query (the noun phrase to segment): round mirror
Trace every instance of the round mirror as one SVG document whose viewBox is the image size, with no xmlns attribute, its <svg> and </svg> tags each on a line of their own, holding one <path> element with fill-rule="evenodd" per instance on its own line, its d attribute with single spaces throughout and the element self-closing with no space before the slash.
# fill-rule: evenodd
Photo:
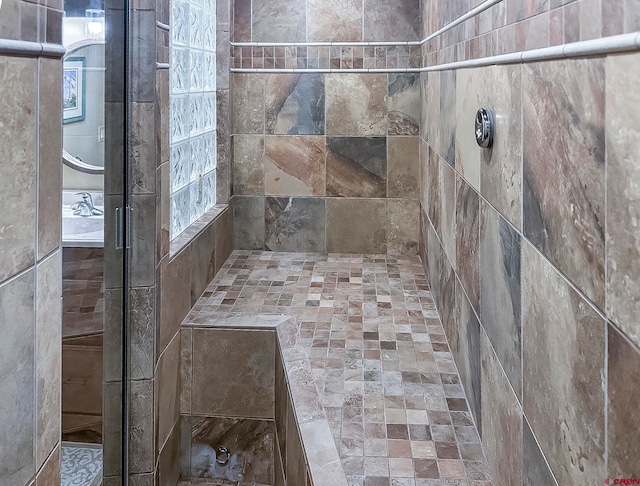
<svg viewBox="0 0 640 486">
<path fill-rule="evenodd" d="M 63 161 L 66 165 L 84 173 L 104 174 L 104 150 L 105 132 L 104 99 L 105 67 L 105 46 L 102 40 L 90 39 L 78 42 L 69 46 L 64 58 L 63 71 Z"/>
</svg>

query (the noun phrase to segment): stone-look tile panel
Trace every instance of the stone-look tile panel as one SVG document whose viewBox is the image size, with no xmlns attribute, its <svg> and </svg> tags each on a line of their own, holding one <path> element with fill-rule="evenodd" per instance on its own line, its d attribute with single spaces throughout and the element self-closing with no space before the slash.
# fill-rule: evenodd
<svg viewBox="0 0 640 486">
<path fill-rule="evenodd" d="M 130 336 L 129 347 L 130 351 L 129 364 L 130 376 L 132 380 L 152 379 L 155 368 L 155 356 L 156 294 L 156 289 L 152 287 L 131 289 L 129 296 L 131 309 L 129 315 L 129 330 Z M 109 330 L 107 330 L 107 320 L 105 317 L 104 360 L 115 359 L 111 370 L 106 381 L 117 381 L 122 379 L 121 362 L 122 344 L 121 329 L 122 290 L 118 289 L 105 292 L 105 303 L 109 298 L 111 302 L 106 308 L 113 309 L 112 316 L 109 316 Z M 107 366 L 104 371 L 107 377 Z"/>
<path fill-rule="evenodd" d="M 156 385 L 157 387 L 155 395 L 156 404 L 155 409 L 156 413 L 157 433 L 157 450 L 160 451 L 169 437 L 171 431 L 179 420 L 180 414 L 180 354 L 181 334 L 178 333 L 164 351 L 158 361 L 156 376 Z"/>
<path fill-rule="evenodd" d="M 456 175 L 456 261 L 457 273 L 461 280 L 464 289 L 475 311 L 479 313 L 480 286 L 479 237 L 480 199 L 476 191 L 463 179 Z"/>
<path fill-rule="evenodd" d="M 480 226 L 480 318 L 491 343 L 512 386 L 518 396 L 522 397 L 522 383 L 521 288 L 521 238 L 519 233 L 512 227 L 492 208 L 485 202 L 481 204 Z"/>
<path fill-rule="evenodd" d="M 398 2 L 371 0 L 364 0 L 364 41 L 411 41 L 420 40 L 421 36 L 421 25 L 420 0 L 405 0 Z"/>
<path fill-rule="evenodd" d="M 456 148 L 455 144 L 456 132 L 456 79 L 457 71 L 441 71 L 439 78 L 440 85 L 439 90 L 439 111 L 437 119 L 431 122 L 437 124 L 437 134 L 435 147 L 438 152 L 452 167 L 456 167 L 455 154 Z"/>
<path fill-rule="evenodd" d="M 267 136 L 265 146 L 265 195 L 312 196 L 323 196 L 325 192 L 325 139 L 321 136 Z"/>
<path fill-rule="evenodd" d="M 385 199 L 343 198 L 326 198 L 327 252 L 365 253 L 386 253 L 387 247 L 387 211 Z"/>
<path fill-rule="evenodd" d="M 12 96 L 4 96 L 0 102 L 0 126 L 6 127 L 0 133 L 0 160 L 2 160 L 3 174 L 0 195 L 0 206 L 4 210 L 0 225 L 3 252 L 0 256 L 0 282 L 1 282 L 34 264 L 35 259 L 36 227 L 36 118 L 36 76 L 37 60 L 17 57 L 1 57 L 0 62 L 0 84 L 6 92 L 10 92 Z"/>
<path fill-rule="evenodd" d="M 215 222 L 207 226 L 202 232 L 191 241 L 190 256 L 190 291 L 190 305 L 193 306 L 203 293 L 209 283 L 215 275 L 216 263 L 216 241 Z"/>
<path fill-rule="evenodd" d="M 456 166 L 459 172 L 476 191 L 480 191 L 480 161 L 483 150 L 478 146 L 475 138 L 474 123 L 477 110 L 483 106 L 482 89 L 483 74 L 487 68 L 478 68 L 474 69 L 462 69 L 457 71 L 456 78 L 456 130 L 455 147 Z"/>
<path fill-rule="evenodd" d="M 233 250 L 234 246 L 234 230 L 233 213 L 232 208 L 227 208 L 215 221 L 215 267 L 214 276 L 220 270 Z"/>
<path fill-rule="evenodd" d="M 37 407 L 36 442 L 36 469 L 40 468 L 57 444 L 59 440 L 61 415 L 61 351 L 62 335 L 61 331 L 62 313 L 61 290 L 61 252 L 58 251 L 37 266 L 36 315 L 36 385 Z"/>
<path fill-rule="evenodd" d="M 539 250 L 600 308 L 604 309 L 604 197 L 605 191 L 604 74 L 604 60 L 600 58 L 529 64 L 523 67 L 524 119 L 524 233 Z M 548 130 L 550 120 L 554 120 L 554 130 Z"/>
<path fill-rule="evenodd" d="M 460 282 L 456 281 L 455 286 L 455 307 L 454 320 L 455 324 L 447 336 L 452 353 L 455 360 L 470 408 L 480 435 L 482 435 L 481 382 L 480 325 L 476 314 L 462 288 Z"/>
<path fill-rule="evenodd" d="M 480 344 L 481 348 L 482 378 L 481 382 L 482 398 L 482 440 L 486 453 L 492 480 L 495 484 L 514 485 L 521 485 L 523 461 L 522 444 L 523 437 L 522 426 L 523 417 L 521 408 L 517 398 L 513 391 L 487 336 L 481 332 Z"/>
<path fill-rule="evenodd" d="M 427 167 L 428 193 L 428 216 L 436 233 L 440 234 L 441 228 L 441 208 L 442 204 L 440 182 L 440 158 L 434 149 L 430 146 L 428 146 L 428 163 Z"/>
<path fill-rule="evenodd" d="M 35 484 L 31 483 L 32 486 L 59 486 L 61 477 L 60 448 L 58 445 L 50 455 L 42 468 L 37 475 Z"/>
<path fill-rule="evenodd" d="M 363 24 L 363 2 L 359 0 L 307 0 L 307 42 L 330 41 L 361 41 Z"/>
<path fill-rule="evenodd" d="M 39 145 L 38 164 L 38 259 L 48 254 L 58 246 L 60 241 L 61 215 L 61 194 L 60 185 L 62 165 L 61 166 L 62 134 L 60 124 L 62 117 L 61 83 L 62 85 L 60 60 L 40 58 L 40 86 L 44 87 L 39 91 L 39 126 L 38 141 Z"/>
<path fill-rule="evenodd" d="M 233 155 L 233 174 L 232 178 L 233 184 L 233 194 L 238 195 L 260 195 L 264 193 L 264 159 L 265 141 L 263 136 L 259 135 L 235 135 L 232 137 Z"/>
<path fill-rule="evenodd" d="M 0 400 L 0 478 L 7 484 L 25 485 L 31 479 L 35 472 L 34 429 L 36 411 L 34 410 L 35 398 L 34 328 L 36 320 L 34 301 L 35 283 L 35 268 L 0 286 L 0 320 L 3 324 L 3 335 L 0 341 L 0 374 L 3 378 L 3 391 Z"/>
<path fill-rule="evenodd" d="M 274 418 L 274 367 L 275 337 L 273 332 L 265 331 L 201 330 L 193 329 L 193 374 L 192 413 L 203 415 Z"/>
<path fill-rule="evenodd" d="M 606 477 L 605 462 L 605 421 L 604 416 L 605 402 L 603 381 L 605 373 L 605 322 L 593 309 L 530 244 L 524 243 L 522 248 L 523 330 L 523 361 L 524 411 L 559 484 L 576 484 Z"/>
<path fill-rule="evenodd" d="M 327 74 L 325 78 L 326 100 L 326 133 L 332 135 L 387 135 L 387 76 L 383 74 L 350 74 Z"/>
<path fill-rule="evenodd" d="M 419 137 L 387 137 L 387 197 L 392 198 L 417 198 L 419 193 L 419 159 L 420 141 Z"/>
<path fill-rule="evenodd" d="M 159 276 L 160 286 L 160 300 L 161 304 L 159 328 L 157 332 L 156 356 L 160 354 L 172 340 L 179 329 L 182 321 L 191 308 L 191 248 L 187 247 L 172 258 L 166 257 L 160 262 Z"/>
<path fill-rule="evenodd" d="M 177 483 L 180 477 L 181 432 L 179 424 L 172 431 L 165 445 L 158 453 L 155 484 L 168 484 L 172 485 Z M 142 486 L 151 486 L 154 484 L 150 476 L 150 483 L 144 482 Z"/>
<path fill-rule="evenodd" d="M 637 460 L 640 455 L 640 445 L 637 440 L 633 439 L 633 431 L 637 429 L 640 418 L 640 410 L 637 405 L 640 399 L 640 350 L 626 339 L 617 329 L 609 324 L 608 329 L 608 412 L 608 467 L 607 476 L 611 477 L 634 478 L 640 477 L 640 465 Z"/>
<path fill-rule="evenodd" d="M 404 255 L 416 255 L 418 251 L 420 216 L 420 209 L 418 200 L 400 199 L 389 199 L 387 202 L 388 209 L 387 248 L 387 254 Z"/>
<path fill-rule="evenodd" d="M 131 156 L 129 164 L 131 190 L 133 194 L 151 194 L 156 192 L 156 177 L 157 157 L 156 150 L 160 145 L 160 129 L 156 125 L 156 102 L 152 103 L 131 103 L 131 110 L 130 146 Z"/>
<path fill-rule="evenodd" d="M 233 91 L 231 112 L 232 120 L 232 134 L 260 134 L 264 133 L 264 77 L 260 75 L 235 73 L 233 76 Z"/>
<path fill-rule="evenodd" d="M 231 170 L 231 134 L 230 97 L 229 90 L 218 90 L 216 94 L 217 108 L 216 142 L 217 152 L 216 183 L 216 202 L 219 204 L 228 204 L 231 196 L 232 179 Z"/>
<path fill-rule="evenodd" d="M 306 39 L 306 2 L 298 0 L 284 2 L 277 0 L 253 0 L 251 3 L 252 15 L 252 42 L 304 42 Z"/>
<path fill-rule="evenodd" d="M 251 31 L 252 27 L 251 22 L 251 17 L 252 13 L 251 8 L 252 0 L 233 0 L 233 40 L 236 42 L 251 42 Z"/>
<path fill-rule="evenodd" d="M 421 114 L 420 95 L 420 78 L 418 74 L 414 73 L 392 73 L 388 75 L 388 135 L 418 135 Z"/>
<path fill-rule="evenodd" d="M 640 311 L 640 228 L 637 223 L 640 219 L 640 166 L 637 161 L 640 151 L 640 116 L 637 109 L 640 104 L 640 95 L 634 90 L 628 89 L 640 73 L 638 63 L 639 55 L 608 56 L 606 68 L 607 102 L 606 124 L 607 142 L 607 260 L 607 315 L 640 347 L 640 325 L 638 318 Z"/>
<path fill-rule="evenodd" d="M 285 464 L 286 462 L 285 473 L 288 484 L 295 484 L 306 485 L 306 464 L 303 447 L 301 441 L 295 414 L 290 397 L 287 397 L 288 405 L 287 409 L 286 436 L 286 455 Z"/>
<path fill-rule="evenodd" d="M 454 268 L 456 268 L 456 172 L 442 159 L 440 159 L 439 168 L 439 192 L 441 199 L 440 232 L 443 247 L 446 255 Z"/>
<path fill-rule="evenodd" d="M 552 473 L 542 452 L 539 447 L 526 419 L 523 422 L 523 486 L 536 486 L 540 485 L 557 486 L 558 485 Z"/>
<path fill-rule="evenodd" d="M 265 229 L 265 196 L 234 196 L 232 199 L 234 230 L 234 249 L 250 250 L 263 249 L 264 245 Z"/>
<path fill-rule="evenodd" d="M 131 407 L 130 408 L 129 455 L 130 473 L 138 473 L 154 472 L 156 459 L 155 447 L 156 432 L 154 419 L 155 414 L 153 384 L 153 380 L 142 380 L 138 381 L 131 381 L 130 390 Z M 113 445 L 121 443 L 113 441 Z M 115 402 L 116 396 L 111 395 Z M 106 421 L 105 413 L 105 423 L 115 423 Z"/>
<path fill-rule="evenodd" d="M 319 135 L 324 134 L 325 126 L 325 83 L 323 74 L 269 74 L 265 80 L 265 131 L 269 134 L 308 135 Z"/>
<path fill-rule="evenodd" d="M 326 196 L 377 198 L 384 198 L 387 194 L 387 139 L 383 137 L 327 137 L 326 178 Z"/>
<path fill-rule="evenodd" d="M 322 253 L 326 252 L 325 237 L 325 198 L 317 198 L 270 197 L 265 198 L 265 249 L 271 251 L 318 252 Z"/>
<path fill-rule="evenodd" d="M 189 414 L 191 411 L 192 385 L 192 378 L 193 374 L 192 365 L 192 330 L 182 327 L 180 333 L 180 414 Z M 184 475 L 188 474 L 185 471 Z"/>
<path fill-rule="evenodd" d="M 522 177 L 521 173 L 522 155 L 522 93 L 521 89 L 522 75 L 520 66 L 493 66 L 483 68 L 484 90 L 483 102 L 494 111 L 495 130 L 492 148 L 482 150 L 481 157 L 480 182 L 481 194 L 509 221 L 517 228 L 521 229 L 521 197 Z M 457 137 L 462 135 L 457 131 Z"/>
<path fill-rule="evenodd" d="M 286 379 L 286 372 L 280 348 L 283 344 L 279 343 L 276 347 L 275 376 L 275 424 L 277 436 L 277 452 L 282 463 L 281 465 L 276 461 L 275 466 L 276 470 L 281 468 L 286 471 L 286 442 L 287 420 L 289 401 L 288 387 Z"/>
<path fill-rule="evenodd" d="M 156 232 L 156 194 L 145 194 L 131 196 L 132 218 L 133 237 L 131 239 L 131 260 L 135 262 L 135 265 L 131 265 L 130 274 L 130 284 L 133 286 L 152 286 L 155 282 L 156 260 L 156 246 L 155 242 Z M 115 260 L 109 260 L 109 255 L 105 251 L 105 260 L 112 262 Z"/>
<path fill-rule="evenodd" d="M 418 175 L 417 184 L 418 198 L 422 206 L 422 210 L 426 213 L 429 207 L 429 201 L 430 181 L 428 177 L 429 175 L 429 148 L 425 141 L 418 137 L 418 143 L 419 154 L 418 159 Z M 390 157 L 389 162 L 389 166 L 393 165 Z"/>
<path fill-rule="evenodd" d="M 548 12 L 542 14 L 525 20 L 516 24 L 516 28 L 515 47 L 516 51 L 522 51 L 543 48 L 549 46 L 549 36 L 550 16 Z M 579 22 L 571 22 L 570 27 L 575 25 Z"/>
</svg>

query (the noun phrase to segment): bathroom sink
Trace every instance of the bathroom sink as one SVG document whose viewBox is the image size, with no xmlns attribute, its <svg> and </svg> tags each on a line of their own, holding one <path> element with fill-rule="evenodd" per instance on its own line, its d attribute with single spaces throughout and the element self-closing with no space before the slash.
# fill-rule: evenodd
<svg viewBox="0 0 640 486">
<path fill-rule="evenodd" d="M 102 215 L 94 215 L 86 217 L 78 215 L 74 215 L 74 211 L 68 206 L 63 206 L 62 213 L 62 236 L 63 246 L 103 247 L 104 241 L 104 220 Z"/>
</svg>

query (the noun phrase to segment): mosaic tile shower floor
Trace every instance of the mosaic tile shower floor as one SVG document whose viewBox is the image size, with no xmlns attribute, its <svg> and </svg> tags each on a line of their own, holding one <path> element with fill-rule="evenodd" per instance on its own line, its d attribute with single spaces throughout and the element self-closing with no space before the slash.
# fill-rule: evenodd
<svg viewBox="0 0 640 486">
<path fill-rule="evenodd" d="M 63 442 L 62 446 L 61 465 L 61 486 L 98 486 L 102 484 L 102 468 L 103 464 L 102 447 L 101 445 L 79 443 Z"/>
<path fill-rule="evenodd" d="M 292 315 L 298 320 L 301 335 L 307 346 L 315 380 L 346 474 L 351 486 L 429 486 L 433 485 L 486 486 L 491 484 L 483 452 L 422 266 L 417 257 L 395 257 L 383 255 L 355 255 L 234 251 L 192 311 L 242 312 Z"/>
</svg>

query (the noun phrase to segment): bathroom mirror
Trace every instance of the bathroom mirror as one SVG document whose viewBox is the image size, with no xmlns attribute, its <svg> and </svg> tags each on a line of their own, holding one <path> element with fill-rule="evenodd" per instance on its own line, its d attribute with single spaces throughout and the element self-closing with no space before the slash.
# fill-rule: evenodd
<svg viewBox="0 0 640 486">
<path fill-rule="evenodd" d="M 74 169 L 88 174 L 104 174 L 105 111 L 104 107 L 105 77 L 105 46 L 103 40 L 93 39 L 86 39 L 69 46 L 64 58 L 63 73 L 63 162 Z"/>
</svg>

